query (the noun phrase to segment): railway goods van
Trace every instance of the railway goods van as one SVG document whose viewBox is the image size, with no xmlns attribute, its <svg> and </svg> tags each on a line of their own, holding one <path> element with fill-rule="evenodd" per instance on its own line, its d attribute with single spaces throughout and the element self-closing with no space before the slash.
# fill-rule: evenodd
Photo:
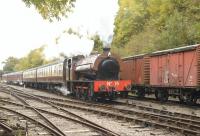
<svg viewBox="0 0 200 136">
<path fill-rule="evenodd" d="M 191 104 L 195 103 L 200 96 L 200 44 L 196 45 L 192 45 L 178 48 L 154 52 L 150 54 L 146 54 L 137 56 L 133 56 L 121 59 L 123 64 L 122 79 L 132 79 L 132 90 L 135 90 L 136 94 L 140 97 L 144 97 L 144 95 L 149 93 L 154 93 L 157 99 L 163 101 L 167 101 L 169 96 L 178 97 L 181 102 L 185 102 Z"/>
</svg>

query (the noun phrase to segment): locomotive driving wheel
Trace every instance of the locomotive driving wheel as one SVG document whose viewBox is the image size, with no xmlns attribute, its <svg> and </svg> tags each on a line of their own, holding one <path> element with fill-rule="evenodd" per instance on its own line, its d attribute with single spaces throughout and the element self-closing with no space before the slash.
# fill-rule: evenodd
<svg viewBox="0 0 200 136">
<path fill-rule="evenodd" d="M 81 99 L 81 94 L 80 89 L 77 89 L 76 93 L 76 97 L 77 99 Z"/>
<path fill-rule="evenodd" d="M 82 97 L 84 101 L 88 100 L 88 90 L 82 90 L 84 91 Z"/>
</svg>

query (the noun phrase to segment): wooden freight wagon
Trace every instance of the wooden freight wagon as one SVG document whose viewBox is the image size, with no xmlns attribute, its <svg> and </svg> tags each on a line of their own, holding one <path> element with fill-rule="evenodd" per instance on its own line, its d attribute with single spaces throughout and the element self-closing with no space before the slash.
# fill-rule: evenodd
<svg viewBox="0 0 200 136">
<path fill-rule="evenodd" d="M 144 97 L 145 93 L 150 89 L 147 89 L 149 86 L 150 73 L 149 62 L 149 56 L 147 55 L 142 54 L 140 55 L 133 56 L 127 57 L 122 59 L 122 67 L 121 78 L 124 80 L 131 80 L 132 84 L 132 92 L 135 92 L 138 97 Z"/>
<path fill-rule="evenodd" d="M 158 100 L 163 101 L 167 101 L 169 96 L 178 97 L 181 102 L 185 102 L 189 104 L 196 103 L 197 99 L 200 98 L 200 44 L 196 45 L 192 45 L 178 48 L 154 52 L 150 54 L 133 56 L 127 57 L 122 59 L 122 64 L 121 79 L 131 79 L 132 83 L 132 92 L 136 92 L 137 96 L 142 97 L 147 93 L 149 94 L 153 93 Z"/>
<path fill-rule="evenodd" d="M 192 46 L 188 46 L 177 48 L 162 51 L 158 51 L 151 54 L 150 59 L 150 86 L 155 89 L 157 98 L 163 100 L 167 100 L 169 95 L 178 96 L 180 100 L 180 101 L 184 101 L 190 103 L 195 103 L 198 98 L 199 98 L 200 94 L 199 95 L 200 83 L 200 45 L 190 45 Z"/>
</svg>

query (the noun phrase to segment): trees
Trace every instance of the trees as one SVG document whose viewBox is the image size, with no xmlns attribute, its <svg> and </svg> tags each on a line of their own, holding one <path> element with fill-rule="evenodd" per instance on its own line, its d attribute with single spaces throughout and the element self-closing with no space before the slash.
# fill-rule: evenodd
<svg viewBox="0 0 200 136">
<path fill-rule="evenodd" d="M 115 24 L 114 37 L 112 42 L 112 46 L 115 50 L 120 51 L 119 55 L 120 54 L 124 56 L 137 54 L 149 52 L 157 50 L 161 50 L 181 46 L 199 43 L 200 41 L 200 16 L 199 12 L 200 6 L 200 2 L 197 0 L 187 1 L 189 0 L 131 0 L 119 0 L 120 9 L 119 10 L 115 20 Z"/>
<path fill-rule="evenodd" d="M 45 57 L 43 52 L 45 47 L 46 46 L 42 46 L 42 47 L 32 50 L 31 50 L 27 56 L 20 59 L 19 58 L 19 62 L 15 65 L 15 69 L 16 71 L 23 70 L 30 68 L 36 67 L 42 65 L 46 63 Z"/>
<path fill-rule="evenodd" d="M 28 55 L 19 59 L 14 57 L 9 57 L 4 61 L 6 62 L 2 62 L 5 64 L 3 68 L 3 71 L 6 72 L 10 72 L 24 70 L 30 68 L 36 67 L 44 64 L 48 61 L 45 60 L 44 52 L 43 54 L 44 48 L 46 46 L 42 46 L 42 47 L 32 50 L 30 52 Z"/>
<path fill-rule="evenodd" d="M 74 6 L 74 4 L 75 0 L 22 0 L 29 8 L 32 5 L 36 6 L 35 7 L 42 16 L 44 19 L 48 19 L 48 20 L 52 21 L 54 18 L 59 19 L 64 16 L 67 16 L 67 12 L 68 14 Z"/>
<path fill-rule="evenodd" d="M 20 60 L 14 57 L 9 57 L 2 63 L 4 63 L 3 70 L 3 71 L 7 72 L 11 72 L 15 71 L 15 65 L 18 64 L 19 61 Z"/>
</svg>

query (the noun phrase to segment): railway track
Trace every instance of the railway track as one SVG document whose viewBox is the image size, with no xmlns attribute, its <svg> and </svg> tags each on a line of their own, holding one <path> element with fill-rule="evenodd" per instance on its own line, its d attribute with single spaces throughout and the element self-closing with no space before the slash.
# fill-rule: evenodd
<svg viewBox="0 0 200 136">
<path fill-rule="evenodd" d="M 156 115 L 154 116 L 159 116 L 167 118 L 169 118 L 173 119 L 172 116 L 174 116 L 174 119 L 184 122 L 191 122 L 194 124 L 200 125 L 200 117 L 198 116 L 192 115 L 176 112 L 172 112 L 165 110 L 160 109 L 147 106 L 138 105 L 133 103 L 127 102 L 129 101 L 123 102 L 115 101 L 115 102 L 108 104 L 103 104 L 103 105 L 98 103 L 94 104 L 94 103 L 79 101 L 71 99 L 61 99 L 49 97 L 41 96 L 37 95 L 35 95 L 44 99 L 47 99 L 51 101 L 56 104 L 61 104 L 59 105 L 64 106 L 60 103 L 56 103 L 59 102 L 64 102 L 69 103 L 80 104 L 93 107 L 97 107 L 109 109 L 117 110 L 123 113 L 136 114 L 143 116 L 144 116 L 147 114 Z M 127 106 L 128 107 L 139 110 L 144 111 L 143 113 L 139 112 L 140 111 L 131 110 L 127 110 Z M 120 108 L 115 108 L 113 107 L 116 105 Z M 122 107 L 119 106 L 124 106 Z M 156 114 L 151 114 L 154 113 Z"/>
<path fill-rule="evenodd" d="M 152 96 L 149 97 L 139 98 L 137 96 L 133 95 L 129 95 L 127 99 L 128 100 L 132 100 L 145 101 L 149 102 L 158 103 L 158 104 L 162 103 L 170 105 L 180 105 L 187 108 L 192 108 L 190 107 L 196 108 L 200 107 L 200 101 L 197 101 L 197 103 L 192 105 L 190 104 L 185 103 L 187 102 L 180 102 L 177 97 L 175 100 L 175 98 L 171 98 L 166 102 L 162 102 L 158 100 Z"/>
<path fill-rule="evenodd" d="M 14 129 L 7 124 L 6 124 L 2 122 L 0 122 L 0 128 L 1 132 L 0 130 L 0 135 L 7 135 L 14 136 L 15 135 L 14 130 Z"/>
<path fill-rule="evenodd" d="M 121 135 L 160 135 L 165 135 L 169 136 L 177 134 L 177 133 L 172 132 L 162 129 L 156 129 L 156 128 L 138 125 L 136 125 L 133 121 L 129 121 L 118 119 L 116 117 L 108 115 L 110 116 L 101 116 L 101 114 L 97 114 L 97 112 L 89 112 L 85 110 L 81 110 L 79 109 L 59 106 L 59 104 L 54 104 L 53 101 L 53 97 L 40 97 L 40 99 L 45 100 L 51 101 L 54 105 L 58 105 L 60 108 L 60 109 L 64 108 L 66 111 L 66 109 L 71 112 L 73 111 L 74 112 L 85 118 L 87 118 L 87 120 L 91 120 L 94 122 L 99 122 L 97 123 L 101 125 L 99 126 L 103 126 L 107 128 L 108 128 L 113 131 L 116 132 Z M 18 95 L 29 100 L 31 99 L 35 99 L 35 101 L 40 101 L 39 99 L 34 96 L 34 97 L 28 93 L 28 95 L 24 95 L 24 91 L 23 93 L 20 88 L 20 90 L 9 89 L 7 88 L 8 90 L 12 90 L 19 93 L 18 94 Z M 63 100 L 64 97 L 57 97 L 57 100 Z M 24 89 L 24 90 L 27 94 L 27 90 L 30 90 L 28 89 Z M 78 105 L 79 107 L 83 107 L 83 105 Z M 10 91 L 6 92 L 10 95 Z M 30 91 L 35 93 L 36 89 L 35 91 Z M 66 98 L 65 99 L 69 100 L 71 99 Z M 72 101 L 76 101 L 77 100 L 70 100 Z M 57 96 L 53 95 L 51 95 L 55 97 Z M 41 92 L 38 94 L 42 94 Z M 104 110 L 106 109 L 102 109 L 100 110 Z M 35 95 L 38 97 L 40 96 Z M 8 99 L 4 100 L 5 101 Z M 46 95 L 48 95 L 47 93 Z M 43 96 L 45 96 L 44 94 Z M 81 102 L 80 100 L 79 102 Z M 61 98 L 63 99 L 60 99 Z M 94 117 L 95 116 L 97 117 Z"/>
<path fill-rule="evenodd" d="M 1 102 L 23 107 L 27 107 L 35 112 L 47 122 L 49 123 L 51 127 L 49 128 L 53 128 L 54 132 L 54 135 L 56 132 L 56 135 L 66 135 L 62 132 L 64 131 L 59 130 L 55 125 L 46 118 L 39 112 L 45 112 L 47 115 L 47 113 L 57 117 L 62 118 L 73 121 L 74 122 L 84 125 L 96 131 L 101 135 L 109 135 L 114 136 L 118 136 L 120 135 L 99 125 L 93 122 L 92 122 L 66 110 L 61 107 L 54 105 L 54 104 L 44 100 L 38 97 L 28 95 L 29 99 L 31 97 L 35 99 L 37 98 L 37 101 L 40 101 L 46 104 L 47 104 L 57 110 L 59 110 L 65 113 L 71 115 L 69 116 L 73 116 L 73 118 L 67 117 L 66 116 L 48 111 L 43 110 L 39 108 L 36 108 L 30 105 L 27 101 L 23 99 L 21 99 L 25 97 L 26 96 L 21 96 L 15 92 L 8 92 L 6 93 L 10 94 L 16 98 L 20 101 L 21 101 L 21 104 L 18 103 L 18 104 L 10 102 L 5 100 L 1 100 Z M 4 107 L 0 107 L 1 108 L 5 110 L 9 110 L 8 109 Z M 8 112 L 12 112 L 14 111 L 10 111 Z"/>
<path fill-rule="evenodd" d="M 36 96 L 32 97 L 31 95 L 27 96 L 24 96 L 24 94 L 18 90 L 14 90 L 17 92 L 22 96 L 30 99 L 31 97 L 38 100 L 42 98 L 42 99 L 46 99 L 53 104 L 58 106 L 63 107 L 81 110 L 83 111 L 87 111 L 99 114 L 104 115 L 118 119 L 121 119 L 130 122 L 134 122 L 144 126 L 152 126 L 160 128 L 166 128 L 171 130 L 178 131 L 181 133 L 188 135 L 199 135 L 200 133 L 199 129 L 200 131 L 199 123 L 200 125 L 199 117 L 185 114 L 175 113 L 164 111 L 158 109 L 141 106 L 125 103 L 115 103 L 118 107 L 112 105 L 104 104 L 105 105 L 85 102 L 69 99 L 65 99 L 51 98 L 43 96 Z M 124 107 L 119 108 L 119 105 Z M 129 109 L 126 108 L 128 107 Z"/>
<path fill-rule="evenodd" d="M 198 135 L 200 134 L 199 129 L 200 131 L 200 121 L 195 120 L 194 118 L 198 119 L 200 118 L 192 116 L 192 119 L 187 119 L 188 116 L 184 114 L 179 114 L 177 113 L 173 114 L 169 112 L 164 113 L 168 113 L 168 115 L 164 115 L 163 116 L 164 112 L 159 112 L 160 111 L 156 109 L 152 109 L 153 113 L 149 112 L 149 108 L 145 107 L 138 106 L 140 110 L 141 111 L 136 110 L 127 110 L 127 107 L 121 108 L 113 108 L 115 107 L 109 105 L 105 105 L 82 103 L 80 103 L 86 106 L 86 107 L 79 106 L 80 102 L 79 104 L 74 104 L 70 104 L 67 102 L 68 104 L 65 104 L 57 102 L 52 102 L 55 104 L 64 107 L 79 109 L 81 110 L 93 112 L 99 114 L 108 116 L 112 117 L 129 121 L 133 121 L 142 125 L 147 125 L 157 127 L 167 128 L 171 130 L 175 130 L 181 132 L 181 133 L 190 135 L 190 134 L 194 135 Z M 136 106 L 132 105 L 130 106 L 132 107 L 136 107 Z M 148 112 L 144 112 L 145 108 Z M 155 114 L 155 112 L 159 113 L 160 114 Z M 177 117 L 177 115 L 181 116 L 181 117 Z M 142 108 L 143 112 L 141 112 Z M 183 115 L 185 118 L 182 117 Z M 118 114 L 115 113 L 120 113 Z M 140 119 L 137 118 L 139 117 Z"/>
</svg>

